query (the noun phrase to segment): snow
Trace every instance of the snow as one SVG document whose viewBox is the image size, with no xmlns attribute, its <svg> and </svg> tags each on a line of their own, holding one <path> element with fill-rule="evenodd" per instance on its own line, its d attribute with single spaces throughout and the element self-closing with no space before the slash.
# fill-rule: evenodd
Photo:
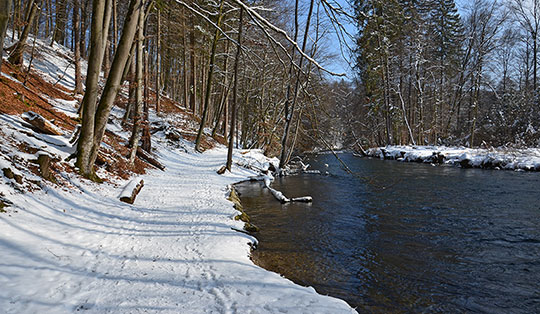
<svg viewBox="0 0 540 314">
<path fill-rule="evenodd" d="M 536 148 L 520 149 L 501 148 L 483 149 L 475 149 L 460 147 L 430 146 L 388 146 L 384 147 L 369 149 L 367 153 L 369 156 L 383 159 L 392 159 L 407 162 L 441 163 L 452 165 L 458 165 L 466 167 L 513 170 L 540 171 L 540 149 Z"/>
<path fill-rule="evenodd" d="M 348 313 L 355 312 L 344 301 L 317 294 L 313 288 L 299 286 L 277 274 L 255 266 L 249 259 L 250 243 L 257 241 L 250 236 L 231 229 L 242 229 L 244 223 L 231 219 L 238 213 L 227 199 L 228 185 L 254 175 L 254 171 L 235 166 L 233 172 L 219 177 L 215 172 L 226 160 L 226 149 L 222 147 L 201 154 L 160 147 L 161 161 L 168 167 L 166 172 L 154 171 L 139 177 L 146 182 L 134 205 L 120 203 L 118 196 L 126 182 L 119 182 L 96 185 L 69 175 L 76 190 L 49 186 L 40 192 L 21 194 L 10 193 L 9 199 L 15 203 L 10 215 L 0 214 L 0 287 L 0 307 L 4 313 L 70 313 L 81 309 L 89 313 Z M 265 157 L 255 152 L 235 155 L 235 162 L 257 162 L 264 164 Z M 3 184 L 1 191 L 10 190 Z"/>
<path fill-rule="evenodd" d="M 59 160 L 64 160 L 75 151 L 67 133 L 61 137 L 35 133 L 20 116 L 0 114 L 0 133 L 6 141 L 0 143 L 0 167 L 11 168 L 14 173 L 24 176 L 25 182 L 19 185 L 0 175 L 0 195 L 14 203 L 0 217 L 0 313 L 71 313 L 79 311 L 90 313 L 357 313 L 345 301 L 318 294 L 312 287 L 302 287 L 279 275 L 254 265 L 249 256 L 251 248 L 258 240 L 242 231 L 244 222 L 233 220 L 239 213 L 227 199 L 231 184 L 256 176 L 260 171 L 279 166 L 279 160 L 266 158 L 259 150 L 235 151 L 232 171 L 220 176 L 216 172 L 226 161 L 226 148 L 221 146 L 201 154 L 195 152 L 193 143 L 182 140 L 172 143 L 166 140 L 163 130 L 153 135 L 152 143 L 167 171 L 152 170 L 131 180 L 144 180 L 144 186 L 132 205 L 121 202 L 119 197 L 129 181 L 117 179 L 107 183 L 98 184 L 82 179 L 76 174 L 60 170 L 61 186 L 45 181 L 24 167 L 44 152 Z M 32 68 L 47 80 L 71 90 L 74 86 L 74 69 L 69 57 L 71 53 L 67 48 L 38 39 Z M 57 110 L 76 118 L 77 101 L 47 99 Z M 184 125 L 195 122 L 178 117 L 150 114 L 152 122 L 160 122 L 169 128 L 174 128 L 174 122 Z M 130 136 L 114 121 L 107 126 L 125 140 Z M 15 148 L 20 144 L 35 149 L 37 153 L 24 153 Z M 111 115 L 119 119 L 124 113 L 115 107 Z M 102 177 L 108 174 L 100 167 L 96 173 Z M 30 180 L 38 182 L 42 189 L 38 189 Z M 12 34 L 8 30 L 7 43 Z M 25 53 L 25 67 L 29 56 Z M 83 74 L 87 65 L 83 62 Z"/>
<path fill-rule="evenodd" d="M 78 118 L 79 116 L 78 111 L 79 101 L 77 100 L 73 100 L 53 99 L 45 95 L 41 96 L 48 101 L 48 103 L 54 106 L 55 110 L 59 111 L 72 118 Z"/>
<path fill-rule="evenodd" d="M 75 69 L 74 62 L 71 61 L 73 54 L 69 49 L 54 42 L 51 47 L 50 39 L 45 40 L 36 38 L 35 57 L 32 61 L 32 69 L 47 81 L 53 84 L 59 85 L 67 89 L 74 89 L 75 85 Z M 15 42 L 11 41 L 12 35 L 12 31 L 8 28 L 4 42 L 4 47 L 8 47 L 19 41 L 15 35 Z M 31 48 L 28 48 L 24 55 L 24 68 L 28 67 L 30 59 L 30 54 Z M 34 41 L 34 36 L 30 34 L 27 41 L 27 47 L 33 47 Z M 86 73 L 87 69 L 87 62 L 81 59 L 81 73 Z"/>
<path fill-rule="evenodd" d="M 30 128 L 26 127 L 27 124 L 21 117 L 12 115 L 0 114 L 0 128 L 5 136 L 10 137 L 37 149 L 46 148 L 49 153 L 52 157 L 56 157 L 60 159 L 64 159 L 74 152 L 74 149 L 69 142 L 69 133 L 62 136 L 47 135 L 34 132 Z M 34 156 L 17 151 L 13 151 L 12 154 L 17 155 L 24 159 L 29 159 L 30 156 Z"/>
</svg>

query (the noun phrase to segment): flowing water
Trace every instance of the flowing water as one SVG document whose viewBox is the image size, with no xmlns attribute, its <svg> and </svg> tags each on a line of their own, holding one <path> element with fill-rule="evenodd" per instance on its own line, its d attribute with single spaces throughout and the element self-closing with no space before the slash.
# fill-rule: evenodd
<svg viewBox="0 0 540 314">
<path fill-rule="evenodd" d="M 355 173 L 353 177 L 342 170 L 332 155 L 313 156 L 309 162 L 313 168 L 331 172 L 328 176 L 304 175 L 276 179 L 272 186 L 290 197 L 312 195 L 313 204 L 300 203 L 281 205 L 258 183 L 244 183 L 237 186 L 244 206 L 253 223 L 262 229 L 257 235 L 260 242 L 252 257 L 260 265 L 303 285 L 312 286 L 320 293 L 342 298 L 360 312 L 430 312 L 540 313 L 540 173 L 480 170 L 356 158 L 344 153 L 342 158 Z"/>
</svg>

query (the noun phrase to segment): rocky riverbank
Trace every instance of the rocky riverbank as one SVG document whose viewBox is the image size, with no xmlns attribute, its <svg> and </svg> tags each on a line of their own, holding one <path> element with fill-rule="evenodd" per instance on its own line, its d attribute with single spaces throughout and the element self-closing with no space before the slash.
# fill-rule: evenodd
<svg viewBox="0 0 540 314">
<path fill-rule="evenodd" d="M 474 149 L 459 147 L 429 146 L 388 146 L 382 147 L 372 148 L 366 151 L 367 156 L 376 158 L 409 162 L 455 165 L 465 168 L 476 168 L 500 170 L 529 171 L 540 171 L 540 149 L 536 148 L 520 149 L 501 148 L 483 149 Z"/>
</svg>

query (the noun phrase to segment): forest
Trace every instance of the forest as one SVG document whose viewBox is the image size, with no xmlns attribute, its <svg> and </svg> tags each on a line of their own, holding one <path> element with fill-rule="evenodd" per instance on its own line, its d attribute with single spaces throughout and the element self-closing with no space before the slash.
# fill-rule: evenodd
<svg viewBox="0 0 540 314">
<path fill-rule="evenodd" d="M 324 68 L 330 61 L 328 28 L 332 28 L 340 37 L 349 36 L 342 22 L 354 18 L 340 4 L 332 1 L 257 1 L 223 0 L 219 1 L 141 0 L 127 1 L 95 0 L 5 0 L 1 27 L 12 30 L 8 39 L 17 43 L 5 48 L 9 55 L 8 63 L 21 66 L 23 52 L 33 53 L 29 36 L 47 40 L 53 45 L 63 45 L 72 50 L 76 75 L 75 94 L 84 94 L 80 106 L 80 126 L 77 130 L 76 165 L 85 177 L 92 177 L 95 163 L 111 110 L 118 102 L 118 94 L 124 86 L 129 86 L 129 95 L 123 121 L 134 129 L 129 143 L 132 164 L 139 146 L 149 147 L 148 113 L 160 114 L 162 97 L 173 100 L 193 114 L 200 125 L 196 140 L 197 151 L 202 139 L 207 136 L 228 138 L 229 147 L 261 148 L 269 155 L 280 157 L 281 165 L 286 164 L 294 152 L 321 147 L 333 147 L 340 134 L 332 127 L 339 124 L 338 117 L 332 112 L 341 96 L 333 78 L 341 75 Z M 87 61 L 87 69 L 81 66 L 81 61 Z"/>
<path fill-rule="evenodd" d="M 540 165 L 540 122 L 538 84 L 538 33 L 540 26 L 540 0 L 0 0 L 0 308 L 2 313 L 359 313 L 462 313 L 535 313 L 540 307 L 540 233 L 539 181 Z"/>
<path fill-rule="evenodd" d="M 201 139 L 209 135 L 226 139 L 229 147 L 260 148 L 269 156 L 279 156 L 282 167 L 296 152 L 341 148 L 362 149 L 366 147 L 401 144 L 482 147 L 502 146 L 533 147 L 539 145 L 540 118 L 537 108 L 537 39 L 540 22 L 540 5 L 537 0 L 475 0 L 462 3 L 460 9 L 454 0 L 445 0 L 265 1 L 222 0 L 217 1 L 146 0 L 118 2 L 107 0 L 4 0 L 0 28 L 10 30 L 11 41 L 17 43 L 5 48 L 11 64 L 21 65 L 24 51 L 33 51 L 27 42 L 29 34 L 72 49 L 76 76 L 75 94 L 85 94 L 80 105 L 81 124 L 77 131 L 77 165 L 85 176 L 91 176 L 110 111 L 118 102 L 118 94 L 123 86 L 130 86 L 124 121 L 133 128 L 129 145 L 131 162 L 139 146 L 149 146 L 148 112 L 160 113 L 161 98 L 168 97 L 193 114 L 200 125 L 195 144 L 199 151 Z M 349 76 L 329 70 L 340 58 L 349 63 Z M 88 60 L 88 69 L 81 68 L 81 60 Z"/>
<path fill-rule="evenodd" d="M 540 2 L 536 0 L 482 0 L 462 1 L 460 9 L 454 0 L 390 1 L 354 1 L 359 32 L 356 38 L 356 58 L 357 82 L 350 87 L 355 96 L 348 104 L 353 117 L 349 124 L 357 133 L 358 139 L 348 139 L 349 144 L 361 138 L 366 145 L 405 144 L 486 147 L 501 146 L 534 147 L 540 145 L 540 118 L 538 108 L 538 34 L 540 23 Z"/>
</svg>

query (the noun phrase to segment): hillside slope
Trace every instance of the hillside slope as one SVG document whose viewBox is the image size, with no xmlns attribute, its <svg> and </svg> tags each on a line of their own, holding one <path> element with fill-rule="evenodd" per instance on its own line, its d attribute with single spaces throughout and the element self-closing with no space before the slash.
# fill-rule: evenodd
<svg viewBox="0 0 540 314">
<path fill-rule="evenodd" d="M 0 214 L 0 307 L 4 313 L 70 313 L 81 311 L 96 313 L 347 313 L 355 312 L 343 301 L 317 294 L 313 288 L 300 287 L 276 274 L 255 266 L 249 259 L 250 245 L 257 242 L 252 236 L 234 230 L 242 229 L 243 223 L 233 219 L 238 213 L 227 199 L 229 185 L 256 173 L 239 164 L 260 168 L 270 161 L 258 151 L 236 151 L 234 171 L 220 177 L 215 171 L 225 163 L 226 149 L 214 140 L 206 141 L 205 148 L 216 147 L 201 154 L 194 151 L 192 142 L 196 121 L 177 104 L 167 100 L 164 112 L 150 115 L 153 152 L 165 166 L 165 171 L 157 170 L 140 159 L 132 169 L 126 161 L 129 128 L 124 128 L 120 122 L 123 112 L 120 99 L 109 125 L 97 172 L 106 182 L 99 184 L 83 179 L 77 174 L 73 160 L 66 160 L 75 150 L 70 141 L 78 120 L 77 107 L 79 98 L 71 95 L 73 73 L 69 65 L 69 51 L 62 47 L 51 47 L 39 41 L 39 52 L 27 79 L 25 72 L 5 65 L 0 82 L 0 131 L 3 140 L 0 144 L 0 166 L 4 174 L 0 180 L 1 200 L 6 205 Z M 133 206 L 117 200 L 129 178 L 144 179 L 145 185 Z M 38 132 L 23 118 L 31 111 L 39 114 L 56 126 L 61 135 L 49 135 Z M 50 176 L 44 176 L 37 161 L 40 156 L 50 156 Z"/>
</svg>

